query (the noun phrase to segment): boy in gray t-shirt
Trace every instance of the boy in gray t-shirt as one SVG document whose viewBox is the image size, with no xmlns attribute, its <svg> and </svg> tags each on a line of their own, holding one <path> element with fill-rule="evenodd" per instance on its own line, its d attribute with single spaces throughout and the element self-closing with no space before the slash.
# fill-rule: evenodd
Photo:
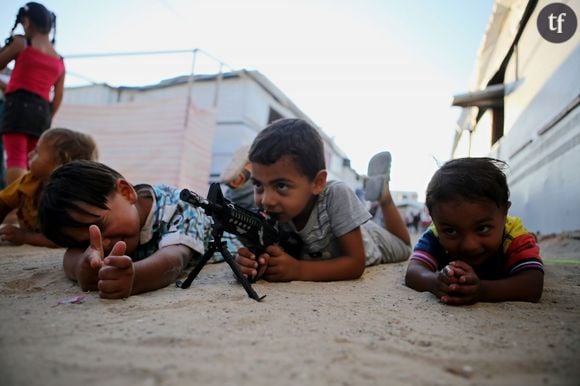
<svg viewBox="0 0 580 386">
<path fill-rule="evenodd" d="M 379 153 L 370 160 L 365 196 L 367 200 L 378 201 L 385 219 L 385 229 L 370 221 L 371 215 L 349 187 L 338 181 L 326 182 L 327 174 L 325 167 L 323 142 L 317 130 L 302 119 L 282 119 L 272 123 L 256 137 L 249 152 L 256 205 L 269 214 L 277 218 L 282 227 L 298 233 L 305 245 L 298 256 L 290 256 L 279 246 L 269 246 L 264 254 L 257 257 L 246 248 L 239 248 L 236 260 L 245 275 L 252 278 L 261 277 L 269 281 L 328 281 L 356 279 L 362 275 L 366 265 L 403 261 L 410 256 L 410 238 L 405 224 L 392 200 L 388 187 L 390 156 L 388 152 Z"/>
</svg>

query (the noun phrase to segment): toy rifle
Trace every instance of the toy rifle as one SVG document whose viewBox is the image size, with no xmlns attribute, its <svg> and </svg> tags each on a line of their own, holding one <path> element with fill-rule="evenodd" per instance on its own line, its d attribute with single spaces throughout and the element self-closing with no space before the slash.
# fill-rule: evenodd
<svg viewBox="0 0 580 386">
<path fill-rule="evenodd" d="M 221 240 L 224 231 L 236 235 L 241 242 L 257 256 L 263 253 L 268 246 L 279 243 L 287 252 L 294 251 L 301 247 L 301 242 L 297 237 L 278 230 L 276 220 L 267 219 L 262 215 L 243 208 L 224 198 L 219 183 L 212 183 L 209 188 L 208 194 L 206 199 L 187 189 L 183 189 L 180 194 L 180 199 L 187 202 L 196 207 L 200 207 L 213 219 L 212 230 L 212 237 L 207 250 L 183 283 L 177 281 L 176 285 L 181 288 L 188 288 L 204 266 L 216 251 L 220 252 L 249 296 L 257 301 L 261 301 L 265 296 L 260 297 L 251 286 L 250 282 L 243 274 L 226 247 L 226 242 Z"/>
</svg>

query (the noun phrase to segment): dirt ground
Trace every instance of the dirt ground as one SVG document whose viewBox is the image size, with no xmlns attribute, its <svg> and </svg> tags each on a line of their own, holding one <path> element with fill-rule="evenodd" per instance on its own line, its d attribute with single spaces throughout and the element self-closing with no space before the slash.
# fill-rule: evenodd
<svg viewBox="0 0 580 386">
<path fill-rule="evenodd" d="M 84 293 L 63 275 L 61 263 L 62 251 L 24 246 L 0 246 L 0 385 L 16 385 L 245 385 L 580 385 L 580 232 L 541 237 L 542 255 L 545 261 L 545 287 L 542 300 L 536 304 L 511 302 L 457 307 L 442 305 L 430 293 L 417 293 L 403 285 L 406 262 L 369 268 L 360 280 L 329 283 L 296 282 L 281 284 L 261 282 L 254 285 L 258 293 L 267 295 L 261 304 L 248 298 L 226 264 L 207 265 L 188 290 L 172 286 L 124 300 L 101 300 L 96 293 Z"/>
</svg>

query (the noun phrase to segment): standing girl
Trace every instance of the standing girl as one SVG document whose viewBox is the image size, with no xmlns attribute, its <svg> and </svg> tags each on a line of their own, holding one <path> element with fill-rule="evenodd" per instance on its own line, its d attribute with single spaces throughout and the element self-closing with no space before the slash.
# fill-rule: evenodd
<svg viewBox="0 0 580 386">
<path fill-rule="evenodd" d="M 16 20 L 5 46 L 0 51 L 0 69 L 5 68 L 11 61 L 16 60 L 6 91 L 4 115 L 0 129 L 6 154 L 6 172 L 5 179 L 7 185 L 24 175 L 28 168 L 27 154 L 34 149 L 41 134 L 50 127 L 52 118 L 60 106 L 63 95 L 65 69 L 63 59 L 54 48 L 54 33 L 51 41 L 48 34 L 56 27 L 56 16 L 42 5 L 34 2 L 30 2 L 19 9 Z M 18 24 L 22 24 L 25 35 L 13 35 Z M 51 101 L 51 92 L 54 88 L 53 95 Z"/>
</svg>

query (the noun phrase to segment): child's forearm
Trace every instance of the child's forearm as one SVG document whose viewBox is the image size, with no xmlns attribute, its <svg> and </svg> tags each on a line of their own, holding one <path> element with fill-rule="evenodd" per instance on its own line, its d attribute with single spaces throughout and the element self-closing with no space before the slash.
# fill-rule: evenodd
<svg viewBox="0 0 580 386">
<path fill-rule="evenodd" d="M 162 288 L 176 281 L 183 271 L 189 262 L 193 253 L 191 249 L 182 245 L 174 245 L 172 246 L 164 247 L 147 258 L 134 263 L 134 268 L 135 272 L 133 281 L 133 285 L 131 293 L 132 295 Z"/>
<path fill-rule="evenodd" d="M 306 261 L 303 260 L 299 261 L 300 267 L 298 277 L 296 280 L 303 281 L 331 281 L 352 280 L 357 279 L 364 273 L 365 265 L 356 259 L 351 257 L 342 256 L 328 260 Z"/>
<path fill-rule="evenodd" d="M 53 118 L 59 109 L 62 102 L 64 90 L 64 75 L 65 77 L 64 73 L 55 85 L 54 90 L 54 94 L 53 99 L 51 103 L 51 111 Z"/>
<path fill-rule="evenodd" d="M 536 270 L 529 270 L 520 273 L 514 276 L 498 280 L 482 280 L 478 297 L 478 301 L 485 302 L 517 301 L 536 302 L 540 300 L 543 289 L 543 282 L 544 276 L 543 272 Z"/>
<path fill-rule="evenodd" d="M 59 246 L 45 237 L 42 233 L 36 232 L 27 232 L 24 236 L 23 243 L 31 245 L 38 246 L 53 248 L 58 248 Z"/>
<path fill-rule="evenodd" d="M 441 295 L 437 290 L 437 279 L 438 273 L 430 270 L 416 262 L 412 261 L 409 264 L 405 277 L 405 283 L 408 287 L 421 292 L 428 291 L 434 294 L 439 297 Z"/>
<path fill-rule="evenodd" d="M 311 281 L 330 281 L 351 280 L 358 279 L 364 273 L 366 261 L 363 241 L 360 226 L 356 228 L 338 238 L 338 243 L 341 251 L 341 255 L 327 260 L 300 260 L 294 259 L 298 264 L 297 274 L 291 275 L 290 280 Z"/>
</svg>

